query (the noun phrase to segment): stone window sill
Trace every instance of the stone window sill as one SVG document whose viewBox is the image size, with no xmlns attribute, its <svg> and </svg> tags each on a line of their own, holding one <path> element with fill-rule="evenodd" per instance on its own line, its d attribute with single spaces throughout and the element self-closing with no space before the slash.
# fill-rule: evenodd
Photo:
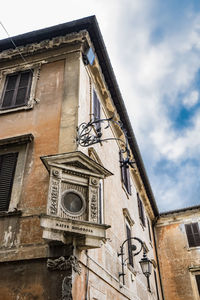
<svg viewBox="0 0 200 300">
<path fill-rule="evenodd" d="M 195 246 L 197 247 L 189 247 L 188 246 L 187 251 L 200 250 L 200 246 Z"/>
<path fill-rule="evenodd" d="M 22 211 L 20 210 L 15 210 L 11 211 L 4 211 L 0 212 L 0 218 L 4 217 L 17 216 L 21 216 L 22 215 Z"/>
</svg>

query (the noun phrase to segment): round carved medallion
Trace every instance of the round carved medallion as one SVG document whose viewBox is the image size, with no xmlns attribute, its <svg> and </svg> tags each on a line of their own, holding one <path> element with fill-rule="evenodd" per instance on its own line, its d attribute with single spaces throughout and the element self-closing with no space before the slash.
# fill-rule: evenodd
<svg viewBox="0 0 200 300">
<path fill-rule="evenodd" d="M 62 205 L 64 210 L 71 215 L 80 215 L 84 212 L 85 208 L 85 202 L 81 194 L 80 194 L 75 191 L 71 190 L 68 190 L 64 192 L 62 196 Z"/>
</svg>

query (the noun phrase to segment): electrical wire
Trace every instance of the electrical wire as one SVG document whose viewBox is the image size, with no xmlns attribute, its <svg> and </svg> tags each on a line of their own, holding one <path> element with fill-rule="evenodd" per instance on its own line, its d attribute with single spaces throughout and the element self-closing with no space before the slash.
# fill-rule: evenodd
<svg viewBox="0 0 200 300">
<path fill-rule="evenodd" d="M 28 63 L 17 47 L 17 46 L 14 41 L 10 35 L 1 21 L 0 22 L 0 23 L 2 27 L 6 33 L 11 42 L 19 54 L 22 59 L 25 63 Z M 33 75 L 33 70 L 29 68 L 32 73 Z"/>
</svg>

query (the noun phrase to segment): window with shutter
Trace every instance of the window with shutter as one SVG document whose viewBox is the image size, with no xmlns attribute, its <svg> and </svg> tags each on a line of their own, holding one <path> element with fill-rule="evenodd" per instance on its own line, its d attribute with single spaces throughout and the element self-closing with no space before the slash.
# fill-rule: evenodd
<svg viewBox="0 0 200 300">
<path fill-rule="evenodd" d="M 143 204 L 139 196 L 139 194 L 137 194 L 138 208 L 139 216 L 142 223 L 144 227 L 145 226 L 146 226 L 145 222 L 145 218 Z"/>
<path fill-rule="evenodd" d="M 33 139 L 33 134 L 26 134 L 19 136 L 6 138 L 4 139 L 0 139 L 0 210 L 1 214 L 6 210 L 6 214 L 17 210 L 21 195 L 22 189 L 24 171 L 25 171 L 26 160 L 28 152 L 29 145 Z"/>
<path fill-rule="evenodd" d="M 100 119 L 101 117 L 101 113 L 100 108 L 101 110 L 100 103 L 100 102 L 94 89 L 93 92 L 93 105 L 92 103 L 93 111 L 93 120 L 95 121 Z M 96 123 L 95 126 L 96 130 L 99 132 L 101 132 L 101 125 L 100 123 Z"/>
<path fill-rule="evenodd" d="M 122 153 L 120 151 L 120 161 L 121 171 L 121 175 L 122 181 L 129 195 L 131 195 L 131 188 L 130 175 L 129 166 L 125 164 L 124 165 L 124 161 Z"/>
<path fill-rule="evenodd" d="M 9 207 L 10 200 L 13 182 L 16 166 L 17 161 L 18 153 L 9 153 L 1 155 L 0 156 L 0 211 L 7 211 Z"/>
<path fill-rule="evenodd" d="M 26 105 L 29 99 L 31 86 L 32 78 L 32 72 L 33 71 L 30 70 L 26 71 L 20 72 L 13 74 L 7 75 L 1 101 L 1 109 L 9 109 Z"/>
<path fill-rule="evenodd" d="M 195 276 L 198 290 L 200 296 L 200 274 L 199 274 Z"/>
<path fill-rule="evenodd" d="M 127 239 L 130 239 L 127 241 L 128 247 L 128 260 L 129 264 L 133 267 L 134 266 L 133 261 L 133 255 L 131 247 L 132 243 L 131 238 L 130 240 L 131 236 L 131 229 L 129 225 L 127 223 L 126 226 Z"/>
<path fill-rule="evenodd" d="M 189 247 L 195 247 L 200 246 L 200 234 L 199 225 L 196 221 L 196 223 L 185 224 L 185 227 L 188 241 Z"/>
<path fill-rule="evenodd" d="M 150 241 L 152 241 L 151 232 L 151 228 L 150 223 L 148 217 L 147 219 L 147 223 L 148 227 L 149 237 Z"/>
</svg>

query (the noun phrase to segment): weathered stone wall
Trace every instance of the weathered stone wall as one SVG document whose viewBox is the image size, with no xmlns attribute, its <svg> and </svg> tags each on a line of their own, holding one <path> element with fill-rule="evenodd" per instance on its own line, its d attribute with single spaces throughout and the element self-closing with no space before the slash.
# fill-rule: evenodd
<svg viewBox="0 0 200 300">
<path fill-rule="evenodd" d="M 42 300 L 63 299 L 68 300 L 71 298 L 64 298 L 63 295 L 67 293 L 67 283 L 69 280 L 67 279 L 71 277 L 71 271 L 49 270 L 47 267 L 46 259 L 39 259 L 35 260 L 17 261 L 14 262 L 0 263 L 0 285 L 1 289 L 0 296 L 0 300 Z"/>
<path fill-rule="evenodd" d="M 195 300 L 195 292 L 192 286 L 191 279 L 191 273 L 189 268 L 193 267 L 198 266 L 200 267 L 200 258 L 199 247 L 195 248 L 189 248 L 184 224 L 190 222 L 194 222 L 199 220 L 200 212 L 199 210 L 188 210 L 178 213 L 170 214 L 161 216 L 157 223 L 156 228 L 156 233 L 157 245 L 159 260 L 161 271 L 161 275 L 164 291 L 165 300 Z"/>
</svg>

